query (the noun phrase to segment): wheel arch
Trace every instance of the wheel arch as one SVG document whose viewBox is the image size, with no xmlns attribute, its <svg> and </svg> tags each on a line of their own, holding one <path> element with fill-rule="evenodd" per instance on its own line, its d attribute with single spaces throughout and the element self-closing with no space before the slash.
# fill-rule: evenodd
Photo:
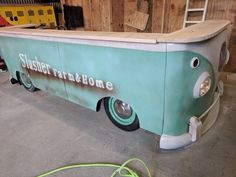
<svg viewBox="0 0 236 177">
<path fill-rule="evenodd" d="M 18 71 L 16 71 L 16 78 L 19 84 L 22 85 L 20 78 L 20 72 Z"/>
<path fill-rule="evenodd" d="M 120 99 L 112 96 L 110 97 L 106 97 L 104 100 L 104 108 L 108 118 L 112 121 L 111 122 L 119 128 L 126 131 L 132 131 L 136 130 L 140 128 L 140 124 L 138 116 L 135 110 L 136 109 L 133 109 L 132 105 L 129 104 L 129 102 L 125 101 L 122 99 Z M 132 111 L 128 117 L 122 116 L 124 115 L 120 115 L 116 112 L 117 113 L 114 113 L 115 105 L 109 103 L 113 103 L 115 104 L 115 101 L 119 101 L 118 100 L 129 105 Z"/>
<path fill-rule="evenodd" d="M 95 106 L 96 112 L 99 112 L 101 108 L 102 102 L 107 98 L 112 98 L 120 100 L 125 102 L 130 105 L 136 114 L 138 115 L 136 109 L 135 110 L 136 107 L 131 103 L 125 99 L 123 99 L 119 97 L 117 97 L 113 95 L 109 95 L 102 97 L 98 99 L 96 105 L 95 104 L 96 108 Z"/>
<path fill-rule="evenodd" d="M 111 96 L 103 96 L 105 97 L 101 97 L 101 98 L 97 100 L 96 107 L 96 112 L 99 112 L 101 109 L 102 104 L 105 99 L 108 98 L 113 97 Z"/>
</svg>

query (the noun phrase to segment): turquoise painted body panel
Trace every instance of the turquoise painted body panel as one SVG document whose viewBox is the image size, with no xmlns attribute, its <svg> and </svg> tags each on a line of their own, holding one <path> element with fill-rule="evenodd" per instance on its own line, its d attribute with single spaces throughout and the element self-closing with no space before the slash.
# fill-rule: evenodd
<svg viewBox="0 0 236 177">
<path fill-rule="evenodd" d="M 165 109 L 164 118 L 164 134 L 173 135 L 180 135 L 184 133 L 188 132 L 189 123 L 189 119 L 194 116 L 199 116 L 206 110 L 207 110 L 212 103 L 216 87 L 216 81 L 217 79 L 214 73 L 212 66 L 208 60 L 202 56 L 196 53 L 185 51 L 187 52 L 168 52 L 167 55 L 166 76 L 165 83 Z M 197 80 L 201 74 L 206 71 L 209 72 L 212 78 L 213 83 L 211 89 L 207 94 L 202 97 L 197 99 L 193 97 L 193 89 Z M 195 68 L 190 68 L 190 59 L 194 58 L 195 57 L 199 58 L 200 63 L 199 67 Z"/>
<path fill-rule="evenodd" d="M 1 40 L 0 49 L 1 47 L 1 53 L 5 59 L 8 67 L 12 76 L 16 77 L 15 71 L 28 72 L 34 85 L 40 89 L 45 90 L 86 107 L 95 110 L 98 102 L 102 98 L 111 96 L 122 100 L 130 104 L 135 111 L 139 118 L 140 126 L 143 128 L 156 133 L 161 134 L 163 130 L 164 94 L 164 81 L 166 57 L 166 52 L 155 52 L 105 47 L 101 47 L 88 45 L 73 44 L 24 39 L 3 37 Z M 50 65 L 49 70 L 50 74 L 41 73 L 22 67 L 22 62 L 18 54 L 22 54 L 22 59 L 25 60 L 38 61 L 42 63 Z M 83 75 L 94 80 L 102 80 L 104 87 L 108 82 L 112 84 L 112 90 L 107 89 L 103 89 L 89 85 L 78 83 L 76 79 L 77 74 L 82 78 Z M 67 73 L 65 79 L 58 76 L 58 71 Z M 74 81 L 68 80 L 68 73 L 74 76 Z M 56 77 L 54 74 L 56 70 Z"/>
<path fill-rule="evenodd" d="M 17 78 L 16 71 L 28 73 L 33 83 L 36 87 L 93 110 L 96 110 L 98 102 L 105 97 L 113 97 L 121 100 L 129 104 L 137 114 L 139 119 L 140 127 L 152 132 L 162 135 L 163 134 L 177 136 L 188 132 L 189 124 L 189 119 L 194 116 L 200 116 L 212 103 L 217 81 L 216 70 L 214 64 L 200 53 L 188 50 L 168 51 L 167 43 L 152 45 L 160 45 L 160 51 L 150 50 L 145 49 L 141 50 L 136 49 L 101 46 L 57 41 L 48 41 L 36 39 L 28 39 L 13 37 L 0 37 L 0 55 L 4 58 L 10 73 L 15 78 Z M 197 99 L 193 97 L 193 89 L 198 78 L 204 72 L 208 72 L 212 79 L 212 86 L 209 92 L 202 97 Z M 198 57 L 200 64 L 198 68 L 192 68 L 190 64 L 193 57 Z M 223 42 L 216 45 L 219 49 Z M 204 42 L 196 44 L 204 46 Z M 215 60 L 219 64 L 219 57 Z"/>
</svg>

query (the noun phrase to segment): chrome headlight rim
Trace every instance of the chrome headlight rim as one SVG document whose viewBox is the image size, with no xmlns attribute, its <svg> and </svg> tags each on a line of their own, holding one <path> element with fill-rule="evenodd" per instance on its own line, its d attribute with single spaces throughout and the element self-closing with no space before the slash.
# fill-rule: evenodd
<svg viewBox="0 0 236 177">
<path fill-rule="evenodd" d="M 193 91 L 193 96 L 194 98 L 198 98 L 202 97 L 208 93 L 211 88 L 212 84 L 212 78 L 209 73 L 210 72 L 205 71 L 207 72 L 203 72 L 199 77 L 196 83 L 195 84 Z"/>
</svg>

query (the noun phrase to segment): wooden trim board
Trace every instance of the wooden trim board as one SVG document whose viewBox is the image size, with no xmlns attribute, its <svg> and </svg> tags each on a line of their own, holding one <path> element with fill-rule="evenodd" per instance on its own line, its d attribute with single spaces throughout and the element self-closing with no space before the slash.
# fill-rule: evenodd
<svg viewBox="0 0 236 177">
<path fill-rule="evenodd" d="M 163 42 L 182 43 L 187 43 L 198 42 L 206 40 L 211 38 L 215 36 L 226 29 L 230 22 L 226 20 L 214 20 L 212 21 L 206 21 L 175 32 L 167 34 L 153 33 L 141 33 L 119 32 L 105 32 L 71 31 L 50 30 L 30 29 L 24 29 L 13 27 L 15 28 L 0 28 L 0 35 L 3 36 L 13 35 L 18 36 L 22 35 L 29 36 L 36 36 L 64 38 L 82 39 L 95 40 L 108 41 L 112 41 L 142 43 L 159 43 Z"/>
</svg>

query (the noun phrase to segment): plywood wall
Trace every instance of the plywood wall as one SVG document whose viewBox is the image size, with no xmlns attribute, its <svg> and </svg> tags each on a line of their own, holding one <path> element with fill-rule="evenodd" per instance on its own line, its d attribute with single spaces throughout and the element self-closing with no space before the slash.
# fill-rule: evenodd
<svg viewBox="0 0 236 177">
<path fill-rule="evenodd" d="M 151 2 L 149 5 L 148 1 L 150 0 L 61 0 L 62 3 L 68 5 L 77 6 L 81 6 L 83 9 L 84 21 L 85 23 L 84 30 L 97 31 L 112 31 L 123 32 L 121 31 L 130 32 L 135 32 L 140 31 L 135 28 L 125 24 L 131 20 L 136 11 L 142 12 L 148 14 L 150 10 L 151 7 L 152 9 Z M 149 25 L 148 32 L 151 32 L 151 22 L 150 20 L 148 21 Z"/>
<path fill-rule="evenodd" d="M 121 32 L 125 31 L 124 30 L 124 1 L 120 0 L 112 0 L 112 8 L 111 6 L 112 10 L 112 31 Z"/>
<path fill-rule="evenodd" d="M 80 6 L 83 8 L 84 22 L 84 30 L 91 31 L 112 31 L 112 1 L 110 0 L 65 0 L 65 4 L 73 6 Z"/>
<path fill-rule="evenodd" d="M 152 17 L 152 32 L 156 33 L 160 33 L 163 32 L 164 22 L 165 5 L 165 2 L 162 0 L 153 0 L 153 4 Z"/>
<path fill-rule="evenodd" d="M 137 0 L 124 0 L 124 31 L 127 32 L 137 32 L 137 29 L 127 25 L 130 22 L 132 14 L 134 14 L 135 11 L 137 11 Z"/>
<path fill-rule="evenodd" d="M 65 2 L 65 4 L 78 6 L 82 6 L 84 14 L 84 21 L 85 23 L 84 30 L 95 31 L 137 32 L 141 32 L 168 33 L 181 29 L 183 25 L 184 16 L 186 4 L 186 0 L 60 0 Z M 231 58 L 229 64 L 226 68 L 227 71 L 232 71 L 236 72 L 236 42 L 232 42 L 236 40 L 236 0 L 209 0 L 206 19 L 229 19 L 232 23 L 232 33 L 229 47 L 230 47 Z M 139 30 L 128 25 L 127 24 L 133 15 L 136 11 L 144 13 L 149 15 L 149 16 L 145 30 Z M 205 0 L 190 0 L 190 8 L 199 8 L 204 6 Z M 201 17 L 201 13 L 195 12 L 189 15 L 190 20 L 199 20 Z"/>
<path fill-rule="evenodd" d="M 175 31 L 182 28 L 186 4 L 186 0 L 61 0 L 66 2 L 64 4 L 79 6 L 83 7 L 85 23 L 85 30 L 106 31 L 131 31 L 135 32 L 139 30 L 131 28 L 125 24 L 136 11 L 145 13 L 149 15 L 149 20 L 147 26 L 148 30 L 143 31 L 150 32 L 162 32 L 166 33 Z M 235 17 L 236 11 L 236 0 L 209 0 L 209 3 L 207 11 L 207 19 L 229 19 L 236 27 L 236 21 Z M 203 7 L 205 0 L 190 0 L 190 6 L 193 8 Z M 194 13 L 190 15 L 190 19 L 195 19 L 199 18 L 199 14 Z"/>
<path fill-rule="evenodd" d="M 164 32 L 167 33 L 172 32 L 178 30 L 182 28 L 183 24 L 185 9 L 185 0 L 167 0 L 165 5 L 164 22 Z"/>
<path fill-rule="evenodd" d="M 236 1 L 234 0 L 223 0 L 225 1 L 219 0 L 209 0 L 208 11 L 207 15 L 207 19 L 227 19 L 231 21 L 232 23 L 232 27 L 230 28 L 231 32 L 229 34 L 229 39 L 230 39 L 229 43 L 230 55 L 230 59 L 228 64 L 225 68 L 226 71 L 232 72 L 236 72 L 236 29 Z"/>
<path fill-rule="evenodd" d="M 153 0 L 153 22 L 152 26 L 153 32 L 160 32 L 164 25 L 164 32 L 166 33 L 175 31 L 182 28 L 183 24 L 185 10 L 186 4 L 186 0 Z M 209 0 L 207 12 L 207 19 L 226 19 L 230 20 L 236 27 L 236 21 L 235 17 L 236 13 L 236 0 Z M 193 8 L 199 8 L 204 6 L 204 4 L 205 0 L 190 0 L 190 7 Z M 199 17 L 201 17 L 201 11 L 198 15 L 196 11 L 196 13 L 190 14 L 190 19 L 193 20 L 199 20 Z M 163 9 L 164 7 L 164 13 L 161 13 L 161 9 Z M 164 23 L 161 23 L 161 20 L 164 20 Z"/>
<path fill-rule="evenodd" d="M 181 29 L 183 25 L 184 16 L 186 5 L 186 0 L 154 0 L 153 7 L 154 7 L 153 11 L 153 15 L 152 26 L 153 32 L 162 32 L 167 33 L 175 31 Z M 230 30 L 229 37 L 229 47 L 231 55 L 230 54 L 230 59 L 228 64 L 225 68 L 226 71 L 232 72 L 236 72 L 236 15 L 236 0 L 209 0 L 206 19 L 208 20 L 219 19 L 226 19 L 232 21 L 232 27 L 228 30 Z M 204 6 L 205 0 L 190 0 L 190 8 L 200 8 Z M 201 12 L 194 12 L 189 16 L 189 20 L 201 20 Z M 161 13 L 159 9 L 164 8 L 164 13 Z M 162 20 L 162 23 L 159 21 Z"/>
</svg>

